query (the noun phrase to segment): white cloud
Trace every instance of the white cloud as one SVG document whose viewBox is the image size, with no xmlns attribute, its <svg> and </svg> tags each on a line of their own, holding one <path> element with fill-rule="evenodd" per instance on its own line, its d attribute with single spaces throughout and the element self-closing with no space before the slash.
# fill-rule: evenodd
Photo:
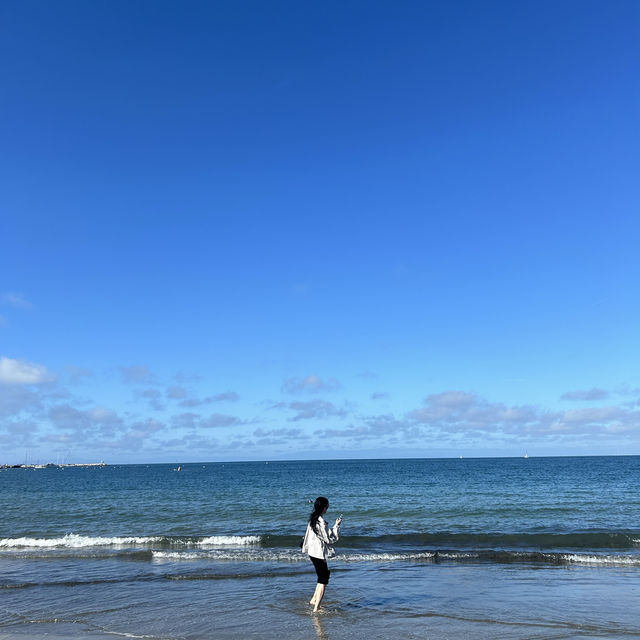
<svg viewBox="0 0 640 640">
<path fill-rule="evenodd" d="M 636 433 L 640 436 L 640 411 L 632 407 L 620 406 L 594 407 L 565 411 L 547 411 L 539 407 L 523 406 L 508 406 L 502 403 L 493 403 L 472 394 L 456 391 L 450 391 L 430 396 L 425 400 L 425 407 L 410 412 L 407 417 L 419 425 L 429 428 L 433 434 L 443 437 L 447 434 L 473 438 L 478 434 L 495 436 L 509 440 L 529 439 L 538 442 L 547 438 L 583 438 L 600 438 L 610 434 Z"/>
<path fill-rule="evenodd" d="M 68 404 L 54 405 L 49 410 L 49 419 L 55 427 L 62 430 L 73 431 L 76 435 L 85 438 L 99 434 L 108 437 L 121 430 L 124 426 L 124 421 L 114 412 L 103 407 L 98 406 L 88 410 L 80 410 Z"/>
<path fill-rule="evenodd" d="M 9 384 L 24 384 L 28 385 L 39 384 L 52 381 L 53 377 L 47 370 L 45 366 L 21 360 L 8 358 L 9 357 L 0 357 L 0 383 Z"/>
<path fill-rule="evenodd" d="M 174 428 L 184 428 L 193 429 L 197 427 L 200 416 L 197 414 L 190 412 L 179 414 L 173 416 L 171 421 Z"/>
<path fill-rule="evenodd" d="M 24 294 L 20 293 L 12 292 L 6 292 L 0 296 L 0 301 L 5 305 L 24 310 L 33 309 L 34 305 L 25 298 Z"/>
<path fill-rule="evenodd" d="M 33 415 L 39 412 L 43 406 L 41 396 L 30 389 L 20 385 L 6 385 L 0 384 L 0 418 L 6 418 L 12 416 L 16 416 L 23 412 Z"/>
<path fill-rule="evenodd" d="M 563 412 L 562 417 L 562 422 L 568 424 L 581 424 L 608 423 L 619 420 L 625 415 L 625 411 L 617 407 L 609 406 L 609 407 L 577 409 Z"/>
<path fill-rule="evenodd" d="M 282 386 L 282 391 L 289 394 L 330 392 L 341 388 L 340 382 L 332 378 L 325 380 L 316 375 L 312 374 L 303 378 L 292 378 L 286 381 Z"/>
<path fill-rule="evenodd" d="M 327 418 L 332 416 L 343 417 L 347 415 L 346 411 L 337 407 L 329 402 L 321 400 L 314 400 L 306 402 L 295 402 L 289 403 L 288 408 L 296 412 L 296 415 L 289 420 L 293 421 L 297 421 L 309 419 L 320 419 Z"/>
<path fill-rule="evenodd" d="M 407 416 L 418 423 L 443 432 L 473 435 L 479 432 L 488 433 L 501 432 L 511 434 L 517 433 L 521 435 L 533 429 L 538 430 L 549 423 L 550 416 L 535 408 L 523 406 L 507 406 L 502 403 L 492 403 L 471 393 L 460 391 L 447 391 L 428 396 L 425 401 L 425 407 L 411 411 Z"/>
<path fill-rule="evenodd" d="M 466 408 L 478 401 L 477 398 L 472 393 L 456 390 L 451 390 L 428 396 L 427 401 L 431 406 L 451 410 L 457 410 Z"/>
<path fill-rule="evenodd" d="M 187 408 L 193 408 L 213 403 L 222 402 L 235 402 L 239 399 L 239 395 L 233 391 L 229 391 L 206 397 L 202 399 L 195 397 L 190 397 L 189 391 L 185 388 L 181 386 L 169 386 L 166 391 L 166 397 L 171 400 L 179 400 L 179 406 Z"/>
<path fill-rule="evenodd" d="M 192 408 L 199 407 L 203 405 L 208 404 L 210 401 L 206 399 L 202 400 L 197 398 L 185 398 L 178 403 L 180 407 L 188 408 Z"/>
<path fill-rule="evenodd" d="M 283 428 L 268 430 L 259 427 L 253 434 L 257 440 L 254 442 L 248 441 L 245 446 L 285 447 L 294 449 L 304 443 L 308 442 L 310 436 L 298 428 L 287 429 Z"/>
<path fill-rule="evenodd" d="M 145 366 L 141 366 L 131 365 L 133 366 L 121 367 L 119 369 L 124 382 L 129 383 L 152 383 L 156 380 L 154 374 Z"/>
<path fill-rule="evenodd" d="M 239 400 L 239 396 L 236 392 L 230 391 L 220 393 L 214 396 L 209 397 L 205 399 L 206 401 L 217 402 L 235 402 Z"/>
<path fill-rule="evenodd" d="M 138 386 L 131 389 L 141 402 L 131 411 L 120 415 L 87 398 L 71 396 L 61 385 L 35 385 L 36 380 L 51 379 L 45 367 L 2 357 L 0 368 L 0 449 L 17 451 L 21 447 L 48 446 L 48 452 L 70 445 L 88 454 L 107 459 L 117 452 L 124 457 L 138 451 L 149 457 L 166 458 L 168 451 L 192 453 L 197 449 L 203 455 L 238 452 L 245 458 L 250 453 L 306 451 L 327 443 L 337 451 L 349 449 L 365 451 L 369 448 L 424 451 L 446 447 L 465 447 L 480 451 L 495 447 L 512 450 L 516 447 L 533 452 L 546 446 L 590 448 L 596 452 L 601 445 L 623 447 L 640 444 L 640 405 L 635 402 L 605 406 L 569 405 L 568 410 L 549 411 L 539 406 L 513 405 L 492 401 L 464 390 L 447 390 L 427 396 L 421 406 L 397 413 L 357 415 L 349 404 L 330 402 L 318 397 L 296 397 L 262 407 L 281 410 L 278 420 L 246 419 L 224 413 L 211 413 L 196 409 L 194 413 L 177 413 L 163 422 L 150 418 L 149 406 L 159 408 L 166 401 L 175 407 L 239 400 L 237 392 L 229 391 L 199 399 L 192 397 L 189 385 Z M 331 385 L 316 375 L 292 381 L 291 392 L 314 393 Z M 130 371 L 132 381 L 148 380 L 153 375 L 144 366 Z M 584 398 L 601 399 L 593 389 L 586 392 L 570 392 Z M 379 392 L 371 396 L 384 406 L 385 393 Z M 218 443 L 207 434 L 221 435 Z M 620 391 L 611 391 L 611 396 L 622 395 Z"/>
<path fill-rule="evenodd" d="M 355 425 L 350 425 L 344 428 L 330 429 L 324 429 L 316 431 L 316 435 L 326 439 L 342 438 L 349 439 L 355 442 L 361 442 L 367 440 L 375 440 L 386 439 L 390 437 L 395 437 L 404 434 L 405 438 L 412 438 L 418 435 L 412 422 L 405 420 L 397 420 L 393 415 L 387 414 L 382 415 L 370 416 L 362 419 L 363 424 Z"/>
<path fill-rule="evenodd" d="M 261 438 L 277 437 L 296 438 L 300 437 L 307 438 L 308 436 L 302 432 L 302 430 L 298 428 L 290 428 L 292 429 L 283 428 L 268 430 L 261 428 L 254 431 L 254 436 Z"/>
<path fill-rule="evenodd" d="M 180 371 L 176 374 L 175 379 L 178 383 L 183 384 L 194 382 L 198 382 L 198 381 L 202 380 L 202 376 L 198 374 L 191 374 Z"/>
<path fill-rule="evenodd" d="M 559 443 L 596 447 L 601 443 L 637 442 L 640 438 L 640 409 L 636 406 L 627 405 L 585 408 L 567 411 L 548 411 L 541 407 L 508 405 L 498 402 L 492 402 L 469 392 L 454 390 L 430 395 L 425 399 L 424 406 L 408 412 L 404 417 L 398 418 L 392 414 L 362 417 L 350 424 L 316 430 L 313 435 L 320 438 L 346 442 L 356 447 L 368 442 L 381 446 L 417 446 L 421 448 L 446 445 L 483 447 L 489 442 L 503 446 L 532 446 Z"/>
<path fill-rule="evenodd" d="M 133 424 L 130 429 L 125 435 L 126 439 L 134 440 L 139 443 L 148 437 L 166 428 L 162 422 L 150 418 L 145 420 L 139 421 Z"/>
<path fill-rule="evenodd" d="M 245 424 L 243 420 L 235 416 L 225 414 L 215 413 L 205 417 L 193 412 L 187 412 L 172 416 L 171 423 L 174 428 L 181 429 L 211 429 L 234 426 Z"/>
<path fill-rule="evenodd" d="M 188 392 L 186 388 L 179 386 L 171 386 L 166 389 L 166 397 L 170 399 L 182 399 L 187 398 Z"/>
<path fill-rule="evenodd" d="M 156 389 L 151 388 L 141 391 L 137 391 L 134 395 L 139 398 L 146 400 L 151 408 L 157 411 L 162 411 L 165 407 L 164 403 L 162 402 L 163 396 L 161 392 Z"/>
<path fill-rule="evenodd" d="M 67 365 L 65 368 L 65 373 L 69 376 L 71 383 L 76 383 L 85 378 L 93 377 L 93 372 L 85 367 L 81 367 L 73 365 Z"/>
<path fill-rule="evenodd" d="M 605 399 L 609 396 L 608 392 L 604 390 L 596 388 L 593 388 L 589 390 L 581 390 L 569 392 L 562 395 L 560 399 L 574 401 L 593 401 Z"/>
<path fill-rule="evenodd" d="M 215 428 L 233 426 L 242 424 L 242 421 L 238 418 L 234 416 L 216 413 L 215 413 L 206 418 L 202 419 L 198 425 L 204 428 Z"/>
<path fill-rule="evenodd" d="M 38 431 L 38 426 L 36 422 L 28 420 L 20 420 L 12 422 L 4 423 L 0 432 L 0 444 L 2 444 L 4 450 L 19 447 L 32 446 L 36 443 L 34 439 Z"/>
</svg>

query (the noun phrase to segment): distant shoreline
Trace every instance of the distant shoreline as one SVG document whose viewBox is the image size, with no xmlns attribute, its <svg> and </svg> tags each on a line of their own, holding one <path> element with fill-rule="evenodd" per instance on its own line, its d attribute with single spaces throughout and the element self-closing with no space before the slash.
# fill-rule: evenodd
<svg viewBox="0 0 640 640">
<path fill-rule="evenodd" d="M 139 462 L 124 462 L 106 463 L 102 461 L 95 463 L 71 463 L 61 464 L 57 463 L 39 464 L 0 464 L 0 469 L 21 468 L 39 469 L 46 468 L 73 468 L 119 466 L 183 465 L 240 464 L 266 463 L 273 464 L 316 463 L 349 462 L 408 460 L 429 460 L 433 461 L 446 460 L 474 461 L 483 460 L 527 460 L 563 459 L 620 458 L 636 457 L 640 454 L 612 454 L 600 455 L 596 454 L 574 455 L 529 455 L 527 459 L 523 456 L 467 456 L 431 457 L 396 457 L 382 458 L 378 457 L 366 458 L 306 458 L 286 459 L 268 458 L 241 460 L 230 460 L 186 461 L 177 459 L 173 461 Z"/>
<path fill-rule="evenodd" d="M 58 463 L 36 464 L 18 464 L 12 465 L 4 464 L 0 465 L 0 468 L 5 469 L 16 468 L 35 469 L 56 468 L 79 467 L 105 467 L 109 465 L 103 461 L 96 463 L 64 463 L 62 464 Z"/>
</svg>

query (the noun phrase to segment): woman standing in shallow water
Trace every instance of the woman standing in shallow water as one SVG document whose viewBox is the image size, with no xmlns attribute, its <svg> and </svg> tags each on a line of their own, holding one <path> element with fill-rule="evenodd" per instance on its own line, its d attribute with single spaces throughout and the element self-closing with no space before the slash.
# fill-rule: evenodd
<svg viewBox="0 0 640 640">
<path fill-rule="evenodd" d="M 317 575 L 317 585 L 310 604 L 314 606 L 314 612 L 318 610 L 324 595 L 325 589 L 329 581 L 330 571 L 327 564 L 327 560 L 333 553 L 333 549 L 329 546 L 339 540 L 339 531 L 342 518 L 337 519 L 333 528 L 329 528 L 323 517 L 329 506 L 329 500 L 325 497 L 318 497 L 314 504 L 314 509 L 310 516 L 303 542 L 302 551 L 308 554 L 315 568 Z"/>
</svg>

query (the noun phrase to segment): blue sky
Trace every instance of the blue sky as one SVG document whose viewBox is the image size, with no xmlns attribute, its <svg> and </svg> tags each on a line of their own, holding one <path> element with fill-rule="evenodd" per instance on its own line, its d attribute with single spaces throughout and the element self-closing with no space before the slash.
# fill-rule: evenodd
<svg viewBox="0 0 640 640">
<path fill-rule="evenodd" d="M 0 128 L 0 463 L 50 460 L 128 462 L 410 456 L 640 454 L 639 298 L 640 6 L 636 1 L 444 2 L 40 2 L 21 0 L 0 6 Z"/>
</svg>

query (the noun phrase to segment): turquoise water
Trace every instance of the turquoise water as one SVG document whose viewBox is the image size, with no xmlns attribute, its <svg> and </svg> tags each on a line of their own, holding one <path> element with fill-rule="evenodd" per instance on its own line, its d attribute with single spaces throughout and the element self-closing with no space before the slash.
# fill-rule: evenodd
<svg viewBox="0 0 640 640">
<path fill-rule="evenodd" d="M 176 465 L 133 465 L 98 468 L 7 469 L 0 472 L 0 594 L 0 638 L 22 635 L 177 638 L 387 637 L 400 629 L 403 637 L 614 637 L 640 633 L 640 622 L 635 614 L 640 563 L 640 457 L 336 461 L 187 464 L 176 472 Z M 313 617 L 305 604 L 313 590 L 316 574 L 298 547 L 313 499 L 325 494 L 331 502 L 328 518 L 345 515 L 323 613 Z"/>
</svg>

